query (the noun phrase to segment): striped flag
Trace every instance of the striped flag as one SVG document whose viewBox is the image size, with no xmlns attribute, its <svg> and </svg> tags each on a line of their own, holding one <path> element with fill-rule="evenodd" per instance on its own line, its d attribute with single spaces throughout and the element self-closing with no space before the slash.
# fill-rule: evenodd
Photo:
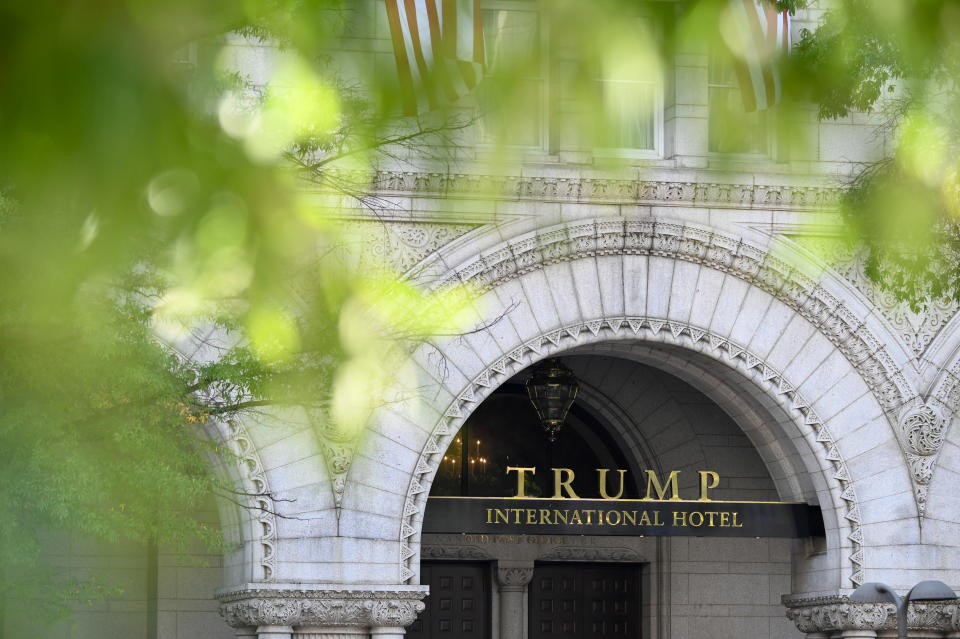
<svg viewBox="0 0 960 639">
<path fill-rule="evenodd" d="M 403 111 L 407 115 L 415 115 L 453 102 L 476 86 L 483 74 L 484 54 L 480 0 L 385 0 L 393 47 L 398 70 Z"/>
<path fill-rule="evenodd" d="M 782 56 L 788 55 L 791 47 L 790 28 L 790 17 L 787 11 L 777 12 L 774 0 L 730 0 L 729 4 L 732 17 L 736 42 L 729 42 L 734 60 L 734 68 L 741 90 L 745 111 L 766 110 L 781 100 L 782 87 L 778 64 Z"/>
</svg>

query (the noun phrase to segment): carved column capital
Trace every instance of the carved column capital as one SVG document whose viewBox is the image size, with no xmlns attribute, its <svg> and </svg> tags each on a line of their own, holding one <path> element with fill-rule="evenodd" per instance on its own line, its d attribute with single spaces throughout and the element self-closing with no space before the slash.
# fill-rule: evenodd
<svg viewBox="0 0 960 639">
<path fill-rule="evenodd" d="M 515 564 L 499 562 L 497 567 L 496 576 L 497 582 L 500 587 L 501 592 L 516 591 L 523 591 L 533 578 L 534 568 L 532 562 L 524 562 L 520 564 Z"/>
<path fill-rule="evenodd" d="M 793 621 L 802 633 L 842 633 L 848 631 L 896 631 L 896 606 L 892 603 L 868 603 L 850 602 L 846 595 L 805 599 L 784 597 L 783 602 L 787 609 L 786 616 Z M 957 599 L 940 602 L 914 602 L 910 604 L 907 620 L 910 631 L 944 633 L 958 629 L 960 618 Z"/>
<path fill-rule="evenodd" d="M 339 585 L 267 584 L 249 584 L 244 588 L 220 591 L 216 597 L 221 601 L 219 611 L 229 625 L 235 628 L 264 626 L 379 627 L 404 627 L 410 625 L 425 607 L 423 600 L 428 590 L 426 586 L 392 585 L 366 585 L 354 587 Z"/>
</svg>

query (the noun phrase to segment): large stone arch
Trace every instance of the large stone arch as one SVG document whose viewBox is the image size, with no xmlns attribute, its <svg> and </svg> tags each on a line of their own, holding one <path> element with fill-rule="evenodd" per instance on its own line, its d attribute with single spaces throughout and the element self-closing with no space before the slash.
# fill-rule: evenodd
<svg viewBox="0 0 960 639">
<path fill-rule="evenodd" d="M 518 224 L 514 239 L 493 241 L 505 229 L 492 227 L 455 243 L 420 272 L 439 288 L 464 281 L 477 289 L 479 329 L 460 336 L 431 340 L 415 351 L 409 364 L 420 372 L 416 388 L 403 388 L 375 417 L 349 464 L 327 450 L 315 427 L 292 418 L 290 426 L 247 424 L 248 432 L 232 435 L 246 452 L 243 472 L 259 479 L 282 499 L 269 508 L 283 517 L 246 526 L 244 578 L 256 583 L 393 584 L 417 581 L 419 523 L 437 460 L 469 411 L 498 384 L 532 363 L 550 355 L 602 349 L 665 369 L 703 390 L 741 424 L 764 424 L 750 433 L 782 495 L 820 502 L 831 534 L 829 557 L 809 562 L 810 574 L 830 574 L 796 586 L 801 591 L 843 591 L 862 580 L 874 546 L 884 546 L 894 533 L 905 547 L 921 543 L 915 487 L 896 426 L 898 414 L 917 405 L 918 397 L 898 352 L 889 353 L 882 319 L 845 293 L 842 282 L 768 237 L 660 219 L 629 220 L 604 218 L 527 231 Z M 880 567 L 896 571 L 908 558 L 883 554 L 868 578 L 881 580 Z"/>
<path fill-rule="evenodd" d="M 775 254 L 739 237 L 696 225 L 658 220 L 629 221 L 605 219 L 570 223 L 526 234 L 503 243 L 449 270 L 437 286 L 468 282 L 478 286 L 492 309 L 514 308 L 504 319 L 468 335 L 423 346 L 416 355 L 431 401 L 414 407 L 390 407 L 374 426 L 372 447 L 401 444 L 413 470 L 405 494 L 396 496 L 399 577 L 403 582 L 415 578 L 420 518 L 438 458 L 471 408 L 502 381 L 539 359 L 575 348 L 613 343 L 660 344 L 661 366 L 670 365 L 669 345 L 678 373 L 684 370 L 677 353 L 694 353 L 713 367 L 698 367 L 699 383 L 724 366 L 754 402 L 748 409 L 779 416 L 780 431 L 752 434 L 767 447 L 793 445 L 797 453 L 788 471 L 772 472 L 785 495 L 803 494 L 796 479 L 812 469 L 817 497 L 833 530 L 834 567 L 843 577 L 830 588 L 847 589 L 863 580 L 864 541 L 874 529 L 880 536 L 889 522 L 863 516 L 856 483 L 883 469 L 883 493 L 863 484 L 870 512 L 900 512 L 907 542 L 919 542 L 914 491 L 895 431 L 890 427 L 891 415 L 917 398 L 899 363 L 886 351 L 882 323 L 865 308 L 848 308 L 842 300 L 843 288 L 828 276 L 816 280 L 800 258 L 793 264 L 784 250 Z M 730 385 L 712 388 L 713 396 L 737 413 L 738 391 Z M 343 509 L 362 508 L 362 493 L 348 480 Z M 719 296 L 749 307 L 714 314 Z M 351 470 L 350 479 L 371 468 L 360 463 Z M 663 300 L 649 296 L 653 290 L 670 292 Z M 736 321 L 748 316 L 754 331 Z M 758 334 L 758 323 L 774 327 Z M 822 355 L 816 362 L 809 361 L 811 352 Z M 824 374 L 810 375 L 822 363 Z"/>
</svg>

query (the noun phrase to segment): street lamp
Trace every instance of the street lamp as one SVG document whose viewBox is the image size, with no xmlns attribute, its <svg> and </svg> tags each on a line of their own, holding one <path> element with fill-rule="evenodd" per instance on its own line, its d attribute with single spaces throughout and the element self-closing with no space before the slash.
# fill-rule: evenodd
<svg viewBox="0 0 960 639">
<path fill-rule="evenodd" d="M 882 603 L 889 602 L 896 604 L 897 616 L 898 639 L 907 639 L 907 611 L 910 601 L 944 600 L 957 598 L 956 593 L 948 586 L 942 582 L 935 580 L 927 580 L 919 583 L 912 588 L 903 599 L 888 586 L 882 583 L 872 582 L 865 583 L 858 587 L 849 597 L 849 601 L 868 603 Z"/>
</svg>

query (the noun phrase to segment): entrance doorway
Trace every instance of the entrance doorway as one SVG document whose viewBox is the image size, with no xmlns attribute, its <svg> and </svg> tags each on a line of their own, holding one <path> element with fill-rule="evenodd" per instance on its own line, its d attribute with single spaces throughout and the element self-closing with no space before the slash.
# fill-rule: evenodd
<svg viewBox="0 0 960 639">
<path fill-rule="evenodd" d="M 421 581 L 430 586 L 430 593 L 425 602 L 427 607 L 407 630 L 407 637 L 419 639 L 489 639 L 491 635 L 490 593 L 489 564 L 476 562 L 422 562 L 421 567 Z"/>
<path fill-rule="evenodd" d="M 522 485 L 526 500 L 543 499 L 546 506 L 557 492 L 557 478 L 567 476 L 579 502 L 569 501 L 569 509 L 591 509 L 586 500 L 601 499 L 601 477 L 605 476 L 607 496 L 622 492 L 621 500 L 644 498 L 648 488 L 648 470 L 663 479 L 675 471 L 679 492 L 688 499 L 697 496 L 699 471 L 709 469 L 722 479 L 709 495 L 718 502 L 771 502 L 780 498 L 768 469 L 744 429 L 715 402 L 679 378 L 624 357 L 579 352 L 563 360 L 574 371 L 582 389 L 555 442 L 550 442 L 524 389 L 525 371 L 503 384 L 476 406 L 442 455 L 424 512 L 424 523 L 434 515 L 443 523 L 423 532 L 420 556 L 445 563 L 422 563 L 419 582 L 430 587 L 426 610 L 410 634 L 416 637 L 471 636 L 504 639 L 570 639 L 611 637 L 635 639 L 682 639 L 689 634 L 733 636 L 746 626 L 757 636 L 788 637 L 796 632 L 783 618 L 780 596 L 791 591 L 791 540 L 778 538 L 625 534 L 612 536 L 607 529 L 575 534 L 537 528 L 552 525 L 538 520 L 529 525 L 513 513 L 507 526 L 495 513 L 487 523 L 486 501 L 514 499 Z M 467 583 L 484 585 L 484 597 L 471 610 L 487 609 L 487 617 L 463 615 L 463 595 L 447 592 L 457 581 L 438 581 L 444 571 L 472 560 L 486 572 Z M 536 507 L 536 501 L 499 501 L 501 508 Z M 686 605 L 693 600 L 711 608 Z M 744 417 L 746 428 L 756 427 Z M 507 469 L 534 469 L 508 473 Z"/>
<path fill-rule="evenodd" d="M 640 637 L 640 567 L 633 565 L 569 564 L 539 564 L 535 567 L 529 598 L 530 639 L 606 639 L 616 637 Z"/>
</svg>

